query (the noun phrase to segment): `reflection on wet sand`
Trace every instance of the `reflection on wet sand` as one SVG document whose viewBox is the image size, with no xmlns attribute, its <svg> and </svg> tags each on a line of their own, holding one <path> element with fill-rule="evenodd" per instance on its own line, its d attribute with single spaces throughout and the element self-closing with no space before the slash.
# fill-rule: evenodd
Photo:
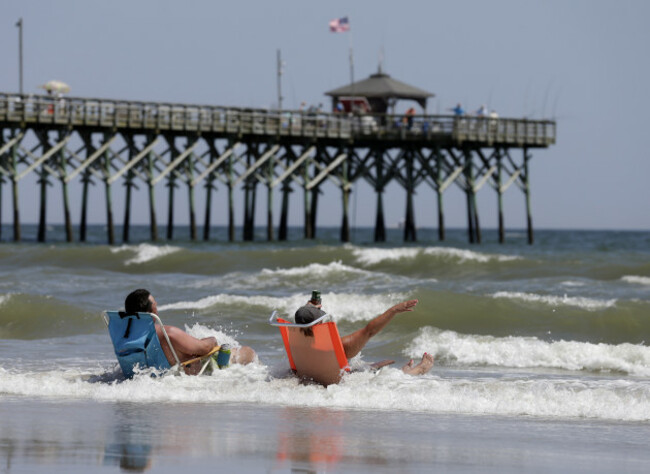
<svg viewBox="0 0 650 474">
<path fill-rule="evenodd" d="M 143 472 L 153 466 L 151 457 L 152 445 L 145 440 L 150 439 L 151 423 L 149 419 L 151 415 L 149 410 L 140 410 L 130 404 L 118 403 L 114 405 L 115 413 L 113 420 L 112 433 L 107 434 L 107 440 L 112 440 L 105 445 L 103 464 L 107 466 L 118 465 L 122 471 L 135 472 Z M 135 416 L 134 411 L 140 412 Z"/>
<path fill-rule="evenodd" d="M 306 463 L 310 468 L 321 468 L 334 469 L 341 458 L 343 447 L 343 438 L 339 428 L 345 417 L 343 412 L 334 412 L 325 409 L 301 410 L 287 408 L 282 410 L 280 416 L 285 421 L 277 435 L 278 445 L 276 460 L 281 463 L 291 462 L 301 466 Z M 321 426 L 326 419 L 326 426 Z"/>
</svg>

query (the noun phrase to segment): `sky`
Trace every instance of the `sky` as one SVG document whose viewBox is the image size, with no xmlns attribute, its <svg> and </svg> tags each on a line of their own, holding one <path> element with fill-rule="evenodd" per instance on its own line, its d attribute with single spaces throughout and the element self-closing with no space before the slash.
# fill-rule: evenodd
<svg viewBox="0 0 650 474">
<path fill-rule="evenodd" d="M 301 102 L 330 105 L 324 92 L 350 83 L 349 50 L 353 49 L 355 81 L 376 72 L 381 57 L 384 73 L 435 94 L 428 104 L 429 113 L 445 113 L 459 101 L 471 112 L 486 104 L 502 117 L 557 119 L 557 145 L 534 151 L 530 166 L 531 200 L 534 228 L 650 230 L 650 157 L 644 140 L 648 124 L 650 68 L 646 50 L 650 44 L 650 2 L 639 0 L 509 0 L 409 1 L 362 0 L 317 2 L 301 0 L 175 1 L 1 0 L 0 5 L 0 41 L 4 65 L 0 70 L 0 92 L 19 92 L 18 19 L 23 18 L 24 92 L 41 93 L 37 86 L 53 78 L 71 84 L 70 96 L 267 108 L 277 105 L 277 49 L 285 62 L 282 83 L 285 108 L 297 108 Z M 374 224 L 375 197 L 369 186 L 359 184 L 352 197 L 351 226 L 370 226 Z M 513 185 L 505 194 L 506 228 L 526 227 L 524 194 Z M 422 227 L 436 227 L 435 194 L 422 186 L 415 197 L 416 223 Z M 457 188 L 445 193 L 446 224 L 451 227 L 466 227 L 465 197 Z M 394 226 L 404 217 L 406 193 L 396 185 L 389 187 L 385 200 L 387 226 Z M 496 228 L 496 192 L 486 185 L 477 195 L 482 227 Z M 21 215 L 23 222 L 38 222 L 38 199 L 33 185 L 21 186 Z M 49 222 L 61 222 L 60 197 L 53 189 L 47 216 Z M 347 15 L 352 29 L 347 33 L 329 33 L 328 21 Z M 331 212 L 319 211 L 319 226 L 340 224 L 340 204 Z M 9 187 L 3 186 L 2 221 L 11 222 Z M 300 225 L 302 217 L 301 199 L 294 193 L 292 223 Z M 94 222 L 104 223 L 101 191 L 96 192 Z M 134 220 L 148 223 L 147 206 L 134 210 Z M 225 204 L 212 222 L 226 224 Z M 163 188 L 161 184 L 159 220 L 165 220 Z M 265 192 L 258 202 L 258 217 L 265 213 Z M 324 192 L 340 203 L 340 193 L 333 187 Z M 115 186 L 116 206 L 120 206 L 121 189 Z M 74 223 L 78 224 L 78 209 L 73 207 Z"/>
</svg>

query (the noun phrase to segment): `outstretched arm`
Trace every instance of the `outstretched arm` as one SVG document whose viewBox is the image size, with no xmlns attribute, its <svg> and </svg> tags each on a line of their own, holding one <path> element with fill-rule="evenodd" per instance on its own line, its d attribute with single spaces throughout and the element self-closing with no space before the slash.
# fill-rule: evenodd
<svg viewBox="0 0 650 474">
<path fill-rule="evenodd" d="M 412 311 L 419 301 L 415 299 L 402 302 L 393 306 L 386 311 L 369 322 L 364 328 L 360 329 L 349 335 L 343 337 L 342 342 L 346 357 L 349 359 L 357 355 L 367 343 L 371 337 L 380 332 L 393 318 L 397 314 L 404 312 Z"/>
</svg>

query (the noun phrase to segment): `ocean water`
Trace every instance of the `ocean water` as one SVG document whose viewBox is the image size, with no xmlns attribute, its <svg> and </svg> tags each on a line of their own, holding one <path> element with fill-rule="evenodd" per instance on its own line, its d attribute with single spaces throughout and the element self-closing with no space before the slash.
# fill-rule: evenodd
<svg viewBox="0 0 650 474">
<path fill-rule="evenodd" d="M 265 242 L 260 228 L 255 242 L 225 243 L 225 229 L 215 229 L 213 242 L 191 242 L 177 229 L 178 240 L 150 243 L 146 226 L 132 229 L 132 243 L 107 246 L 103 227 L 91 227 L 88 243 L 65 243 L 61 227 L 48 228 L 48 244 L 34 243 L 35 229 L 26 225 L 23 244 L 7 241 L 9 230 L 5 225 L 0 244 L 0 449 L 2 472 L 128 470 L 130 461 L 140 470 L 170 471 L 184 465 L 253 471 L 333 470 L 421 472 L 435 466 L 452 472 L 544 470 L 562 468 L 605 472 L 614 468 L 643 473 L 650 465 L 644 442 L 650 432 L 650 232 L 578 231 L 536 231 L 536 244 L 527 246 L 525 231 L 509 232 L 502 246 L 485 230 L 483 245 L 467 245 L 464 230 L 449 231 L 446 243 L 437 242 L 435 230 L 418 230 L 419 243 L 404 244 L 397 229 L 389 232 L 387 243 L 374 244 L 371 229 L 355 229 L 351 245 L 338 243 L 338 229 L 319 229 L 318 239 L 306 242 L 294 228 L 287 242 Z M 216 336 L 219 341 L 254 347 L 260 362 L 202 377 L 140 375 L 129 381 L 121 377 L 101 315 L 103 310 L 121 308 L 127 292 L 144 286 L 155 295 L 163 322 L 184 328 L 196 337 Z M 353 331 L 400 300 L 418 298 L 416 311 L 399 315 L 350 363 L 357 370 L 329 388 L 300 383 L 291 375 L 278 330 L 267 323 L 272 310 L 289 316 L 306 301 L 312 289 L 321 290 L 324 308 L 333 315 L 343 335 Z M 425 351 L 435 356 L 435 368 L 427 375 L 412 378 L 399 370 L 411 358 L 418 360 Z M 367 371 L 368 362 L 393 358 L 396 363 L 377 372 Z"/>
</svg>

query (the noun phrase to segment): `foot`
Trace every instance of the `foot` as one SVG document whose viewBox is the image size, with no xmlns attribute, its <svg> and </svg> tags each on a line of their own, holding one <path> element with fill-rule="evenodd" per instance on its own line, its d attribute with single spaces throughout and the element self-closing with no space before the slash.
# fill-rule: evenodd
<svg viewBox="0 0 650 474">
<path fill-rule="evenodd" d="M 421 360 L 419 364 L 415 365 L 412 358 L 402 369 L 403 372 L 410 375 L 422 375 L 430 371 L 433 366 L 434 362 L 433 356 L 427 353 L 424 353 Z"/>
</svg>

